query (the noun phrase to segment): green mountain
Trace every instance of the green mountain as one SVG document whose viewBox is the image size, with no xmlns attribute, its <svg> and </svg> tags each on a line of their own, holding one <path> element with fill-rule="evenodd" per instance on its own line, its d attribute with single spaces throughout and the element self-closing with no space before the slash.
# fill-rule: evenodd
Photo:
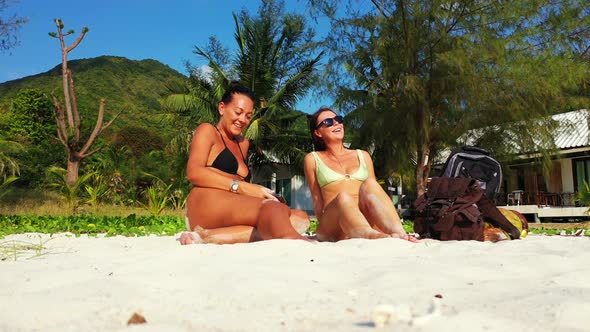
<svg viewBox="0 0 590 332">
<path fill-rule="evenodd" d="M 166 85 L 185 80 L 185 76 L 173 69 L 155 60 L 149 59 L 137 61 L 115 56 L 102 56 L 94 58 L 68 61 L 68 67 L 72 70 L 80 115 L 84 132 L 91 130 L 94 125 L 98 111 L 99 100 L 104 97 L 106 101 L 105 123 L 111 119 L 112 115 L 122 111 L 119 117 L 112 125 L 113 130 L 129 125 L 142 127 L 152 130 L 165 137 L 173 132 L 173 128 L 164 128 L 161 122 L 162 118 L 160 100 L 167 92 Z M 63 100 L 62 87 L 61 63 L 49 71 L 0 84 L 0 113 L 8 112 L 11 101 L 21 89 L 34 88 Z"/>
</svg>

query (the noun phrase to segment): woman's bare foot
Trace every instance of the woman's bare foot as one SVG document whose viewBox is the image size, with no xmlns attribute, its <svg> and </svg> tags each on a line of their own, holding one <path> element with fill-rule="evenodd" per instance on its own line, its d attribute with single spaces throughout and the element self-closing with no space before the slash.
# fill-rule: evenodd
<svg viewBox="0 0 590 332">
<path fill-rule="evenodd" d="M 183 245 L 188 245 L 192 244 L 203 243 L 203 241 L 199 234 L 196 232 L 183 232 L 180 236 L 180 244 Z"/>
<path fill-rule="evenodd" d="M 348 234 L 349 238 L 357 238 L 372 239 L 388 238 L 392 237 L 388 234 L 383 233 L 369 227 L 365 228 L 358 228 L 353 230 Z"/>
<path fill-rule="evenodd" d="M 403 235 L 398 234 L 394 233 L 390 235 L 392 236 L 390 237 L 397 238 L 408 241 L 414 243 L 420 242 L 416 238 L 410 235 L 404 233 Z"/>
</svg>

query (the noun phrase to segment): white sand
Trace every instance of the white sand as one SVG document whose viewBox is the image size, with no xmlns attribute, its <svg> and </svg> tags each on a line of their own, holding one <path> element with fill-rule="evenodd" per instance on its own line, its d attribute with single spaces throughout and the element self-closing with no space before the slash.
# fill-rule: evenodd
<svg viewBox="0 0 590 332">
<path fill-rule="evenodd" d="M 372 240 L 350 240 L 337 243 L 307 243 L 300 241 L 276 240 L 249 244 L 180 246 L 174 237 L 105 238 L 71 237 L 57 235 L 47 242 L 41 257 L 0 261 L 0 331 L 373 331 L 590 331 L 590 237 L 530 236 L 524 240 L 496 243 L 431 241 L 414 244 L 394 239 Z M 402 316 L 380 329 L 374 327 L 372 315 L 376 307 Z M 18 240 L 39 243 L 39 234 L 12 235 L 0 242 Z M 147 324 L 126 326 L 127 321 L 135 311 L 147 319 Z M 437 294 L 442 296 L 434 313 L 427 314 Z"/>
</svg>

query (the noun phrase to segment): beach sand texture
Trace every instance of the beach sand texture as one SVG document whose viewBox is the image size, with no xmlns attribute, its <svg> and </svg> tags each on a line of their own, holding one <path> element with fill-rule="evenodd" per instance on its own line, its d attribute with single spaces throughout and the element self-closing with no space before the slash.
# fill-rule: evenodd
<svg viewBox="0 0 590 332">
<path fill-rule="evenodd" d="M 15 262 L 11 256 L 0 262 L 0 331 L 507 331 L 590 331 L 590 237 L 541 236 L 532 235 L 523 240 L 494 243 L 425 241 L 415 244 L 395 239 L 367 240 L 348 240 L 335 243 L 307 243 L 302 241 L 274 240 L 249 244 L 180 246 L 174 237 L 75 237 L 64 235 L 18 234 L 0 240 L 5 245 L 15 240 L 31 243 L 44 242 L 45 249 L 36 257 L 19 256 Z M 135 312 L 145 317 L 146 324 L 127 325 L 127 321 Z M 27 251 L 32 256 L 39 252 Z"/>
</svg>

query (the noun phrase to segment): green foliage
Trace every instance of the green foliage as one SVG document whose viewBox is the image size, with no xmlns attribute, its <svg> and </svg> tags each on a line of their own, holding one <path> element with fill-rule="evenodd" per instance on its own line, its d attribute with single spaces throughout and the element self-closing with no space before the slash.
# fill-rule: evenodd
<svg viewBox="0 0 590 332">
<path fill-rule="evenodd" d="M 308 230 L 307 229 L 306 234 L 310 235 L 315 234 L 316 234 L 317 230 L 318 222 L 317 220 L 311 220 L 310 223 Z"/>
<path fill-rule="evenodd" d="M 36 232 L 52 234 L 55 233 L 70 232 L 76 235 L 84 234 L 93 235 L 105 233 L 108 236 L 120 235 L 129 236 L 162 235 L 173 235 L 186 229 L 184 218 L 165 216 L 156 217 L 152 216 L 137 216 L 133 214 L 126 217 L 114 217 L 89 215 L 67 216 L 34 216 L 0 215 L 0 238 L 10 234 L 14 234 L 30 232 Z"/>
<path fill-rule="evenodd" d="M 187 184 L 184 186 L 179 186 L 176 188 L 172 188 L 169 197 L 170 203 L 173 208 L 177 210 L 184 209 L 186 205 L 191 186 L 187 181 L 183 181 Z"/>
<path fill-rule="evenodd" d="M 15 142 L 0 139 L 0 178 L 5 179 L 9 176 L 14 176 L 20 173 L 20 169 L 18 161 L 10 155 L 22 150 L 22 145 Z"/>
<path fill-rule="evenodd" d="M 19 91 L 16 97 L 12 100 L 10 108 L 10 119 L 8 137 L 14 140 L 24 143 L 36 144 L 43 140 L 47 140 L 51 135 L 55 135 L 55 120 L 53 114 L 53 104 L 49 97 L 42 92 L 36 89 L 24 89 Z"/>
<path fill-rule="evenodd" d="M 402 174 L 414 173 L 420 191 L 424 189 L 430 166 L 441 150 L 459 144 L 458 140 L 469 130 L 478 128 L 483 132 L 500 128 L 501 135 L 494 135 L 490 146 L 496 154 L 499 147 L 513 152 L 552 150 L 551 124 L 540 120 L 547 115 L 583 106 L 585 83 L 590 74 L 585 43 L 590 37 L 590 30 L 579 28 L 590 25 L 590 14 L 585 3 L 573 1 L 454 1 L 372 1 L 372 8 L 359 8 L 353 0 L 348 8 L 335 0 L 312 0 L 330 18 L 333 24 L 325 43 L 331 56 L 324 85 L 337 96 L 339 108 L 347 112 L 346 123 L 359 131 L 355 144 L 373 150 L 377 177 L 383 178 L 396 171 Z"/>
<path fill-rule="evenodd" d="M 125 126 L 118 131 L 113 137 L 111 143 L 113 148 L 119 149 L 125 146 L 129 148 L 132 153 L 137 157 L 140 157 L 149 152 L 156 150 L 162 150 L 164 147 L 164 142 L 161 136 L 160 136 L 155 132 L 146 128 L 134 126 Z"/>
<path fill-rule="evenodd" d="M 167 184 L 162 180 L 156 176 L 149 174 L 145 174 L 149 177 L 154 180 L 154 183 L 149 186 L 145 189 L 143 193 L 146 199 L 147 199 L 147 203 L 140 202 L 141 205 L 154 216 L 159 216 L 166 206 L 170 200 L 170 195 L 173 184 Z"/>
<path fill-rule="evenodd" d="M 21 166 L 20 179 L 18 185 L 22 187 L 26 187 L 30 188 L 41 187 L 44 183 L 46 179 L 46 171 L 49 166 L 63 164 L 66 159 L 64 148 L 59 142 L 51 140 L 52 141 L 42 141 L 35 145 L 28 145 L 13 156 Z"/>
<path fill-rule="evenodd" d="M 308 28 L 304 16 L 284 13 L 284 3 L 280 1 L 263 1 L 256 16 L 252 16 L 246 11 L 233 15 L 235 26 L 235 40 L 238 52 L 232 53 L 222 46 L 221 42 L 212 36 L 205 47 L 196 47 L 194 53 L 206 62 L 211 71 L 204 71 L 193 65 L 190 78 L 185 86 L 171 86 L 171 92 L 165 101 L 166 110 L 170 113 L 169 121 L 187 125 L 179 131 L 181 138 L 175 142 L 185 142 L 186 134 L 193 130 L 195 125 L 205 121 L 214 122 L 217 118 L 217 106 L 222 95 L 232 80 L 238 80 L 251 89 L 259 100 L 255 104 L 255 111 L 250 124 L 243 134 L 251 141 L 249 165 L 257 169 L 270 165 L 277 160 L 292 164 L 294 170 L 302 170 L 302 160 L 311 143 L 305 126 L 297 127 L 292 124 L 299 119 L 304 120 L 304 114 L 300 112 L 294 117 L 293 109 L 297 101 L 309 91 L 315 79 L 315 72 L 322 54 L 315 54 L 311 46 L 314 31 Z"/>
<path fill-rule="evenodd" d="M 132 203 L 127 200 L 126 194 L 135 182 L 136 174 L 136 163 L 134 158 L 128 147 L 124 146 L 117 149 L 112 147 L 108 147 L 89 158 L 88 163 L 92 169 L 96 170 L 107 182 L 107 186 L 112 190 L 107 191 L 108 199 L 115 204 L 125 204 Z M 133 202 L 136 201 L 134 195 Z"/>
<path fill-rule="evenodd" d="M 79 177 L 73 186 L 69 186 L 66 180 L 67 170 L 59 167 L 51 166 L 47 171 L 48 179 L 47 177 L 48 186 L 55 189 L 64 199 L 66 203 L 66 208 L 74 213 L 78 205 L 78 198 L 83 185 L 97 173 L 89 173 Z"/>
<path fill-rule="evenodd" d="M 8 192 L 10 188 L 9 187 L 10 184 L 18 180 L 18 177 L 14 176 L 11 176 L 1 179 L 2 183 L 0 185 L 0 201 L 4 195 L 8 194 Z"/>
<path fill-rule="evenodd" d="M 94 126 L 100 97 L 104 97 L 107 101 L 107 114 L 113 111 L 123 111 L 109 130 L 116 130 L 128 126 L 134 126 L 143 127 L 157 132 L 164 137 L 171 136 L 174 131 L 174 125 L 162 125 L 161 120 L 160 97 L 168 92 L 167 85 L 183 81 L 186 77 L 173 69 L 155 60 L 148 59 L 139 61 L 127 59 L 123 57 L 102 56 L 100 57 L 68 61 L 68 66 L 75 75 L 76 83 L 76 94 L 81 121 L 82 132 L 90 132 Z M 61 63 L 47 72 L 7 82 L 0 83 L 0 113 L 8 108 L 12 101 L 22 89 L 34 89 L 49 95 L 62 96 L 61 69 Z"/>
<path fill-rule="evenodd" d="M 105 196 L 109 193 L 110 189 L 104 177 L 97 173 L 93 173 L 88 183 L 84 184 L 84 188 L 88 196 L 86 203 L 90 204 L 94 209 L 96 211 L 102 202 Z"/>
<path fill-rule="evenodd" d="M 120 57 L 104 56 L 90 59 L 72 60 L 68 64 L 76 76 L 76 94 L 81 120 L 81 133 L 89 133 L 93 128 L 98 108 L 99 97 L 105 97 L 107 101 L 107 114 L 120 110 L 124 111 L 113 124 L 97 141 L 93 146 L 104 147 L 118 129 L 125 127 L 140 127 L 157 134 L 164 141 L 175 132 L 176 124 L 166 124 L 161 121 L 160 96 L 165 94 L 167 85 L 182 81 L 185 76 L 155 60 L 135 61 Z M 40 185 L 45 180 L 45 170 L 52 165 L 64 165 L 66 158 L 64 148 L 55 138 L 55 128 L 48 131 L 50 138 L 46 137 L 31 145 L 25 144 L 21 151 L 4 154 L 19 165 L 21 173 L 18 185 L 32 188 Z M 61 66 L 59 65 L 47 72 L 0 84 L 0 140 L 7 140 L 12 127 L 12 113 L 9 108 L 20 92 L 27 89 L 48 95 L 52 94 L 57 96 L 61 94 Z M 119 167 L 120 175 L 125 174 L 124 183 L 127 189 L 133 186 L 138 173 L 132 166 Z M 93 164 L 82 164 L 81 171 L 91 172 Z M 114 193 L 109 195 L 118 195 L 123 201 L 134 194 Z M 164 144 L 156 141 L 156 146 L 162 148 Z M 127 154 L 123 163 L 131 162 Z M 180 170 L 182 162 L 173 166 Z M 41 99 L 31 98 L 40 103 Z M 50 120 L 52 127 L 55 120 Z M 186 167 L 186 161 L 182 167 Z"/>
<path fill-rule="evenodd" d="M 583 206 L 588 207 L 587 214 L 590 214 L 590 186 L 584 179 L 583 183 L 583 187 L 578 189 L 578 191 L 574 197 L 574 201 L 581 206 Z"/>
<path fill-rule="evenodd" d="M 413 228 L 414 223 L 411 221 L 406 221 L 402 220 L 402 226 L 406 232 L 407 233 L 414 233 L 414 226 Z"/>
</svg>

